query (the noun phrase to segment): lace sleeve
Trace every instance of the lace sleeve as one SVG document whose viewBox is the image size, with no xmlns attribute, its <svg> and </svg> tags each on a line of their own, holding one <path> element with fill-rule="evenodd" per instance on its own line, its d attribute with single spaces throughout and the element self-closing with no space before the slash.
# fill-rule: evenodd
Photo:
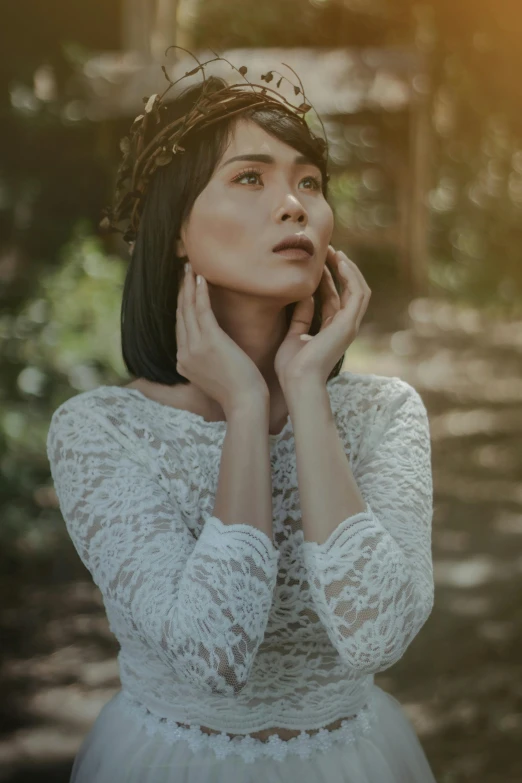
<svg viewBox="0 0 522 783">
<path fill-rule="evenodd" d="M 146 453 L 107 419 L 92 409 L 68 409 L 63 405 L 53 414 L 47 438 L 47 452 L 63 518 L 76 550 L 101 591 L 111 626 L 121 644 L 122 636 L 135 643 L 137 638 L 148 646 L 180 679 L 208 692 L 234 695 L 244 687 L 266 627 L 276 581 L 279 552 L 265 533 L 247 524 L 225 525 L 217 518 L 209 515 L 197 540 L 182 520 L 176 503 L 153 476 Z"/>
<path fill-rule="evenodd" d="M 332 642 L 347 665 L 360 672 L 369 674 L 387 669 L 400 659 L 431 613 L 434 599 L 433 571 L 431 548 L 432 493 L 431 448 L 428 418 L 422 399 L 414 388 L 402 381 L 402 393 L 388 408 L 383 435 L 358 466 L 355 478 L 368 509 L 341 522 L 324 543 L 304 542 L 304 554 L 314 604 Z"/>
</svg>

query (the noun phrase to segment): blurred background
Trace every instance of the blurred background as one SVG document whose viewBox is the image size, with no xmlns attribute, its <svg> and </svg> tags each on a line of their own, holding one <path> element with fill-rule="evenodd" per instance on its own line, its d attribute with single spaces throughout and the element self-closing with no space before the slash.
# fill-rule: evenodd
<svg viewBox="0 0 522 783">
<path fill-rule="evenodd" d="M 115 641 L 108 629 L 100 596 L 67 537 L 50 476 L 45 444 L 51 414 L 66 398 L 100 385 L 128 383 L 120 352 L 119 310 L 128 254 L 120 236 L 99 234 L 100 209 L 109 203 L 119 156 L 119 141 L 143 106 L 143 97 L 167 87 L 160 64 L 180 75 L 197 63 L 187 55 L 163 52 L 174 42 L 209 60 L 212 48 L 257 81 L 262 72 L 286 63 L 296 70 L 327 131 L 331 160 L 331 201 L 337 219 L 333 242 L 358 264 L 374 292 L 358 337 L 346 355 L 344 370 L 401 376 L 421 393 L 430 415 L 435 499 L 433 538 L 436 596 L 434 612 L 401 661 L 376 677 L 376 682 L 399 699 L 413 722 L 439 783 L 519 783 L 522 778 L 522 686 L 520 656 L 522 641 L 522 168 L 522 7 L 519 0 L 262 0 L 46 0 L 21 0 L 3 4 L 0 34 L 0 588 L 0 781 L 68 781 L 72 758 L 100 710 L 119 687 Z M 313 111 L 306 117 L 320 134 Z"/>
</svg>

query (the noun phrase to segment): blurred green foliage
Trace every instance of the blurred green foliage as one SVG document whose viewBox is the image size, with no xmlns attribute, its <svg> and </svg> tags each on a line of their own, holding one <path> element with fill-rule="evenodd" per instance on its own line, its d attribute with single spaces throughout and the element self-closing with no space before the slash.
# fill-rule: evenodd
<svg viewBox="0 0 522 783">
<path fill-rule="evenodd" d="M 119 320 L 121 297 L 126 265 L 121 258 L 106 253 L 101 240 L 90 234 L 88 223 L 77 223 L 73 229 L 71 238 L 59 254 L 58 264 L 41 275 L 33 293 L 16 312 L 0 314 L 0 354 L 10 374 L 4 376 L 3 400 L 0 410 L 0 494 L 3 498 L 0 534 L 3 545 L 0 557 L 4 569 L 22 559 L 44 555 L 64 533 L 49 480 L 49 468 L 46 453 L 46 440 L 51 412 L 72 395 L 104 383 L 118 383 L 125 372 L 121 356 Z"/>
</svg>

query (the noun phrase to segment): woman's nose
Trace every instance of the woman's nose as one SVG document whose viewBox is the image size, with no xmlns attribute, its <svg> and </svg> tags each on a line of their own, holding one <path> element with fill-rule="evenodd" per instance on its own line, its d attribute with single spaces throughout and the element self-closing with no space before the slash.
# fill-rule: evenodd
<svg viewBox="0 0 522 783">
<path fill-rule="evenodd" d="M 278 217 L 282 220 L 292 219 L 302 221 L 306 220 L 307 214 L 302 204 L 295 197 L 288 193 L 283 202 L 278 209 L 279 213 Z"/>
</svg>

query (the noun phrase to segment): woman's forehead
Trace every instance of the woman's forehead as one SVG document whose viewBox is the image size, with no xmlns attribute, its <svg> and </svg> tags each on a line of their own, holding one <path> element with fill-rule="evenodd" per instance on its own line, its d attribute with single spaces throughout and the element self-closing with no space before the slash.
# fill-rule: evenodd
<svg viewBox="0 0 522 783">
<path fill-rule="evenodd" d="M 250 153 L 264 153 L 284 162 L 291 161 L 295 158 L 296 150 L 292 147 L 268 132 L 251 119 L 247 118 L 239 118 L 231 129 L 230 140 L 217 166 L 222 166 L 230 157 L 238 155 L 246 155 Z"/>
</svg>

